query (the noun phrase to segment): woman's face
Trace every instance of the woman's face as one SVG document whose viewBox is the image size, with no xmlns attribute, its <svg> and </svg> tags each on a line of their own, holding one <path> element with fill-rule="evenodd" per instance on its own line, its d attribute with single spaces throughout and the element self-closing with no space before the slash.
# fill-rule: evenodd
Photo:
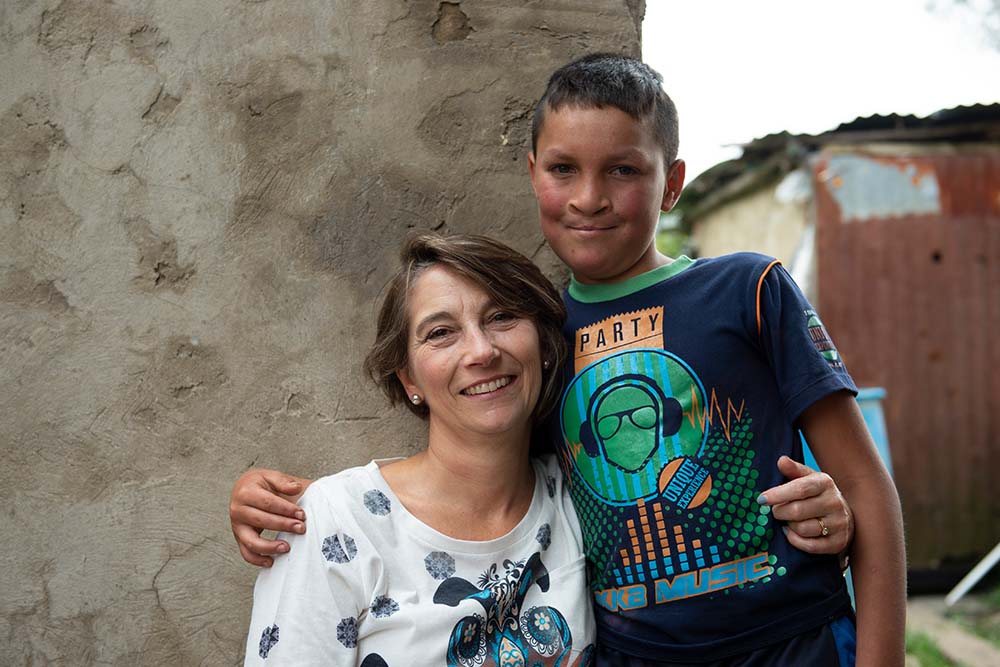
<svg viewBox="0 0 1000 667">
<path fill-rule="evenodd" d="M 539 337 L 534 323 L 497 307 L 486 292 L 473 282 L 440 266 L 432 266 L 422 272 L 412 284 L 408 297 L 408 365 L 396 373 L 409 395 L 417 394 L 427 403 L 432 432 L 463 438 L 472 435 L 529 435 L 532 416 L 542 383 Z"/>
</svg>

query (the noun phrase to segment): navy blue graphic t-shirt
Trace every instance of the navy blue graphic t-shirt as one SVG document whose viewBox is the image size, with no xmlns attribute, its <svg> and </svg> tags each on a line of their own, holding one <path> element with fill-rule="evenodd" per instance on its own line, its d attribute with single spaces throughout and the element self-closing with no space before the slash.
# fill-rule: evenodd
<svg viewBox="0 0 1000 667">
<path fill-rule="evenodd" d="M 849 610 L 849 601 L 836 557 L 807 555 L 791 546 L 767 507 L 755 501 L 761 492 L 784 481 L 775 463 L 782 454 L 802 460 L 801 444 L 793 424 L 807 407 L 835 391 L 857 391 L 816 312 L 777 262 L 762 255 L 744 253 L 695 261 L 685 258 L 620 284 L 596 286 L 573 283 L 565 297 L 570 316 L 565 332 L 571 347 L 564 398 L 555 415 L 560 457 L 581 523 L 600 641 L 627 654 L 657 659 L 711 660 L 755 649 L 813 628 Z"/>
</svg>

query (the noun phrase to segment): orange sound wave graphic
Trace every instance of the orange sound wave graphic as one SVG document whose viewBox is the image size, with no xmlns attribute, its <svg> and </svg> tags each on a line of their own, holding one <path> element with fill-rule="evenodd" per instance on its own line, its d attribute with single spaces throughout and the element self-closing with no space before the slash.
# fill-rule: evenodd
<svg viewBox="0 0 1000 667">
<path fill-rule="evenodd" d="M 570 472 L 574 470 L 575 464 L 575 460 L 579 455 L 583 447 L 582 443 L 566 442 L 567 447 L 558 449 L 558 455 L 561 460 L 561 466 L 566 476 L 567 480 L 572 480 L 573 476 Z"/>
<path fill-rule="evenodd" d="M 618 552 L 623 567 L 638 566 L 645 562 L 652 563 L 661 562 L 666 564 L 673 554 L 684 554 L 690 548 L 699 550 L 703 547 L 700 539 L 687 540 L 681 525 L 673 525 L 671 531 L 665 521 L 662 504 L 655 501 L 649 504 L 640 499 L 637 503 L 638 513 L 638 526 L 634 519 L 628 519 L 626 523 L 630 542 Z"/>
<path fill-rule="evenodd" d="M 571 441 L 567 443 L 570 453 L 573 458 L 579 456 L 580 452 L 583 448 L 583 444 Z"/>
<path fill-rule="evenodd" d="M 722 427 L 727 441 L 731 440 L 730 434 L 733 422 L 741 422 L 745 401 L 741 400 L 738 409 L 730 399 L 726 399 L 725 415 L 714 388 L 712 389 L 709 404 L 706 409 L 702 409 L 695 387 L 691 386 L 691 410 L 683 412 L 692 426 L 697 425 L 703 431 L 706 427 L 706 421 L 709 426 L 713 423 L 713 415 L 717 415 L 719 423 Z"/>
</svg>

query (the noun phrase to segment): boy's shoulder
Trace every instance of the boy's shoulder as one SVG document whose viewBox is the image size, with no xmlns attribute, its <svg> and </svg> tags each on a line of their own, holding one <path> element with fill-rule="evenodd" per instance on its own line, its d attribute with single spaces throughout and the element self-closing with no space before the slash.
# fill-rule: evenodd
<svg viewBox="0 0 1000 667">
<path fill-rule="evenodd" d="M 682 270 L 668 275 L 654 284 L 662 286 L 669 285 L 674 278 L 680 278 L 685 290 L 693 289 L 697 291 L 706 290 L 714 292 L 721 288 L 734 289 L 742 293 L 744 287 L 755 286 L 760 277 L 768 273 L 772 267 L 781 263 L 773 257 L 759 253 L 746 251 L 711 257 L 706 257 L 690 260 L 685 257 L 675 261 L 684 261 L 690 263 Z"/>
<path fill-rule="evenodd" d="M 714 257 L 699 258 L 686 272 L 691 290 L 712 292 L 716 297 L 722 294 L 729 293 L 740 299 L 745 298 L 748 294 L 752 296 L 762 278 L 772 273 L 774 267 L 780 265 L 780 261 L 771 256 L 754 252 L 738 252 Z"/>
<path fill-rule="evenodd" d="M 694 266 L 707 270 L 733 272 L 747 272 L 759 274 L 776 263 L 780 264 L 780 261 L 771 256 L 760 253 L 748 251 L 742 251 L 718 256 L 698 259 Z"/>
</svg>

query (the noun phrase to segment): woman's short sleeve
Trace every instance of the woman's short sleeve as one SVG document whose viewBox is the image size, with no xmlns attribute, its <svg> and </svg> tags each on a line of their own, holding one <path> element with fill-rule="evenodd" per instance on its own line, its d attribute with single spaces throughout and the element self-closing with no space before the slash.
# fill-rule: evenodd
<svg viewBox="0 0 1000 667">
<path fill-rule="evenodd" d="M 355 664 L 358 638 L 358 619 L 367 603 L 363 589 L 365 578 L 360 570 L 365 565 L 357 558 L 360 535 L 342 520 L 350 513 L 340 509 L 329 494 L 313 485 L 299 502 L 307 515 L 305 535 L 280 535 L 291 546 L 289 553 L 276 557 L 273 566 L 260 572 L 254 590 L 253 612 L 246 647 L 245 665 L 293 665 L 297 667 L 312 665 Z"/>
</svg>

